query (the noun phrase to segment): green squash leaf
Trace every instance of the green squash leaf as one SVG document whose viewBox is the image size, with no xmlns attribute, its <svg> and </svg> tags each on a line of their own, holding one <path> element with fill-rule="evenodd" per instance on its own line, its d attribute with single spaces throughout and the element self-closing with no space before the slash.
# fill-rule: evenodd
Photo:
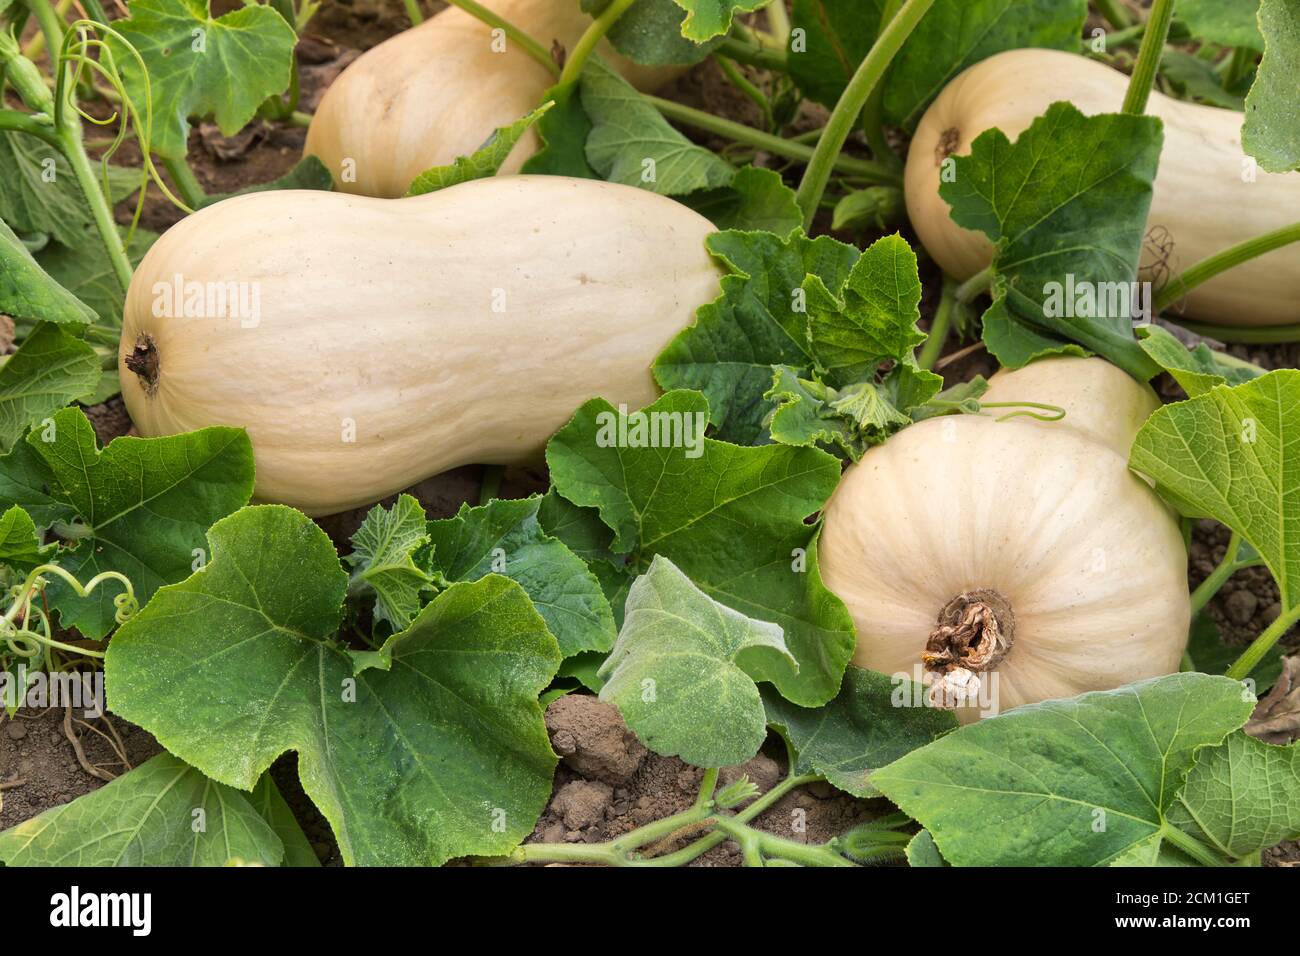
<svg viewBox="0 0 1300 956">
<path fill-rule="evenodd" d="M 841 290 L 860 254 L 855 248 L 826 236 L 810 239 L 798 233 L 785 239 L 766 233 L 722 232 L 705 240 L 710 251 L 731 273 L 722 278 L 720 298 L 699 308 L 695 323 L 677 335 L 656 359 L 653 369 L 657 382 L 665 389 L 686 388 L 704 392 L 719 439 L 752 445 L 764 439 L 764 422 L 773 407 L 764 396 L 772 387 L 774 366 L 789 366 L 807 379 L 814 363 L 809 338 L 806 284 L 812 276 L 826 289 Z"/>
<path fill-rule="evenodd" d="M 37 453 L 47 474 L 51 498 L 64 504 L 79 520 L 77 545 L 60 553 L 60 565 L 83 582 L 107 569 L 120 572 L 132 581 L 137 598 L 144 603 L 161 586 L 183 580 L 202 564 L 205 529 L 218 519 L 247 503 L 253 488 L 253 458 L 249 440 L 241 429 L 211 428 L 172 437 L 148 439 L 121 437 L 99 451 L 94 430 L 82 411 L 70 407 L 53 415 L 48 426 L 29 432 L 26 443 Z M 106 584 L 84 599 L 76 596 L 63 581 L 53 581 L 47 592 L 63 626 L 77 628 L 85 637 L 100 639 L 114 627 L 116 587 Z M 7 459 L 0 463 L 0 471 L 6 471 Z M 28 507 L 21 498 L 13 502 Z"/>
<path fill-rule="evenodd" d="M 1105 865 L 1158 836 L 1200 749 L 1218 745 L 1250 716 L 1255 700 L 1237 681 L 1190 672 L 1144 681 L 1114 690 L 1026 706 L 964 727 L 874 772 L 870 782 L 930 831 L 944 858 L 956 865 Z"/>
<path fill-rule="evenodd" d="M 295 749 L 303 787 L 332 826 L 348 864 L 439 865 L 454 856 L 504 854 L 529 834 L 550 793 L 555 762 L 537 700 L 560 664 L 560 650 L 522 588 L 497 575 L 447 588 L 422 610 L 408 629 L 394 636 L 357 671 L 351 654 L 334 641 L 348 579 L 327 536 L 305 516 L 284 506 L 256 506 L 219 521 L 208 531 L 213 557 L 204 571 L 163 590 L 113 637 L 105 663 L 108 694 L 115 712 L 149 730 L 172 752 L 227 785 L 250 790 L 278 755 Z"/>
<path fill-rule="evenodd" d="M 1026 325 L 1035 335 L 1057 343 L 1077 342 L 1140 378 L 1148 378 L 1158 370 L 1136 342 L 1127 283 L 1135 280 L 1162 137 L 1160 122 L 1153 117 L 1109 114 L 1087 117 L 1067 102 L 1055 103 L 1012 144 L 999 129 L 987 130 L 974 139 L 970 156 L 955 157 L 956 177 L 941 184 L 940 194 L 952 207 L 952 217 L 959 225 L 984 232 L 998 245 L 994 260 L 996 297 L 1005 301 L 1001 319 Z M 1014 365 L 1026 355 L 996 351 L 1000 340 L 987 342 L 1003 365 Z M 1080 310 L 1071 289 L 1092 290 L 1094 299 Z"/>
<path fill-rule="evenodd" d="M 693 143 L 670 125 L 654 106 L 631 85 L 601 60 L 593 57 L 584 70 L 580 85 L 582 108 L 593 124 L 585 142 L 586 157 L 592 168 L 605 180 L 646 189 L 659 194 L 671 196 L 730 185 L 735 175 L 734 168 L 712 152 Z"/>
<path fill-rule="evenodd" d="M 165 752 L 90 793 L 37 815 L 0 834 L 0 859 L 7 867 L 224 866 L 231 862 L 279 866 L 286 852 L 280 838 L 249 802 L 248 796 L 212 780 Z"/>
<path fill-rule="evenodd" d="M 1283 747 L 1271 746 L 1240 731 L 1229 736 L 1222 745 L 1201 752 L 1178 797 L 1167 813 L 1168 822 L 1234 860 L 1241 860 L 1284 840 L 1300 838 L 1300 744 Z"/>
<path fill-rule="evenodd" d="M 275 833 L 284 846 L 284 858 L 281 865 L 288 867 L 318 868 L 321 864 L 317 855 L 287 803 L 268 772 L 262 775 L 252 793 L 247 798 L 254 808 Z"/>
<path fill-rule="evenodd" d="M 701 43 L 694 42 L 683 35 L 683 22 L 686 18 L 686 11 L 673 0 L 638 0 L 617 19 L 606 36 L 620 54 L 639 64 L 655 66 L 666 65 L 692 65 L 701 61 L 722 41 L 721 37 Z M 583 9 L 594 16 L 599 15 L 609 4 L 610 0 L 583 0 Z"/>
<path fill-rule="evenodd" d="M 1259 9 L 1259 23 L 1265 37 L 1264 52 L 1255 81 L 1246 99 L 1246 117 L 1242 131 L 1242 145 L 1246 152 L 1255 157 L 1264 170 L 1279 173 L 1300 168 L 1300 121 L 1297 117 L 1296 75 L 1300 73 L 1300 8 L 1291 0 L 1262 0 Z"/>
<path fill-rule="evenodd" d="M 351 540 L 353 551 L 345 559 L 354 569 L 354 578 L 375 594 L 375 621 L 388 621 L 395 631 L 408 627 L 421 607 L 420 592 L 431 588 L 433 582 L 425 569 L 417 565 L 414 557 L 417 551 L 429 542 L 424 510 L 413 496 L 402 494 L 390 510 L 378 505 L 372 508 Z"/>
<path fill-rule="evenodd" d="M 624 623 L 613 649 L 598 674 L 605 681 L 599 698 L 616 706 L 644 746 L 664 756 L 678 756 L 694 766 L 719 767 L 742 763 L 755 755 L 766 737 L 763 703 L 755 681 L 775 668 L 761 661 L 775 656 L 783 659 L 778 666 L 799 669 L 777 625 L 749 618 L 713 600 L 667 559 L 655 555 L 647 572 L 634 581 L 627 599 Z"/>
<path fill-rule="evenodd" d="M 57 548 L 56 544 L 44 545 L 33 521 L 26 511 L 14 504 L 0 515 L 0 563 L 24 571 L 29 571 L 50 560 Z"/>
<path fill-rule="evenodd" d="M 1256 50 L 1264 49 L 1264 41 L 1257 22 L 1257 14 L 1261 5 L 1259 0 L 1178 0 L 1176 14 L 1187 26 L 1192 35 L 1199 39 L 1232 47 L 1243 46 Z"/>
<path fill-rule="evenodd" d="M 1283 607 L 1289 609 L 1300 603 L 1300 464 L 1296 462 L 1297 445 L 1291 432 L 1296 409 L 1300 407 L 1300 371 L 1284 368 L 1232 388 L 1220 385 L 1188 401 L 1159 408 L 1139 431 L 1131 452 L 1130 465 L 1155 480 L 1158 490 L 1188 516 L 1212 517 L 1236 532 L 1260 554 L 1279 585 Z"/>
<path fill-rule="evenodd" d="M 585 651 L 608 651 L 617 635 L 613 615 L 596 577 L 563 542 L 546 534 L 537 520 L 542 497 L 517 500 L 494 500 L 476 509 L 464 504 L 454 518 L 428 522 L 427 529 L 432 545 L 432 571 L 446 581 L 474 581 L 495 572 L 516 581 L 529 596 L 567 658 Z"/>
<path fill-rule="evenodd" d="M 779 730 L 797 754 L 794 770 L 798 774 L 816 773 L 841 790 L 859 797 L 880 795 L 869 779 L 869 774 L 956 728 L 958 722 L 951 712 L 924 706 L 924 690 L 908 681 L 897 682 L 889 676 L 850 665 L 838 696 L 820 708 L 810 709 L 793 705 L 766 689 L 763 694 L 768 723 Z"/>
<path fill-rule="evenodd" d="M 928 830 L 921 829 L 908 844 L 905 851 L 908 864 L 912 867 L 939 867 L 948 866 Z"/>
<path fill-rule="evenodd" d="M 46 273 L 18 237 L 4 222 L 0 220 L 0 313 L 9 315 L 16 320 L 42 321 L 51 323 L 84 325 L 95 320 L 94 311 Z"/>
<path fill-rule="evenodd" d="M 481 147 L 472 154 L 456 158 L 452 164 L 431 168 L 418 175 L 407 191 L 407 196 L 416 196 L 429 193 L 465 182 L 495 175 L 524 134 L 531 127 L 555 105 L 553 101 L 546 103 L 510 125 L 496 129 Z"/>
<path fill-rule="evenodd" d="M 698 43 L 726 34 L 731 28 L 734 16 L 739 13 L 747 13 L 766 7 L 773 0 L 676 0 L 677 5 L 686 11 L 687 15 L 681 26 L 681 35 Z"/>
<path fill-rule="evenodd" d="M 783 237 L 802 227 L 803 218 L 796 202 L 796 194 L 775 170 L 746 166 L 736 170 L 729 186 L 699 191 L 681 198 L 682 202 L 710 220 L 720 230 L 735 230 L 745 232 L 767 232 Z"/>
<path fill-rule="evenodd" d="M 582 105 L 580 80 L 551 87 L 543 94 L 543 99 L 554 104 L 537 122 L 536 126 L 542 147 L 522 165 L 521 172 L 527 174 L 567 176 L 577 178 L 601 179 L 588 162 L 585 150 L 587 139 L 592 129 L 592 122 Z"/>
<path fill-rule="evenodd" d="M 778 661 L 754 677 L 774 683 L 786 698 L 813 707 L 835 696 L 854 645 L 853 628 L 845 607 L 822 584 L 816 560 L 817 527 L 804 520 L 820 509 L 840 478 L 838 460 L 815 449 L 778 446 L 743 448 L 702 437 L 709 406 L 701 394 L 675 390 L 639 412 L 624 414 L 600 398 L 584 404 L 548 444 L 547 460 L 557 492 L 575 504 L 598 509 L 602 520 L 615 532 L 611 550 L 628 556 L 633 567 L 646 568 L 657 553 L 669 559 L 709 596 L 748 617 L 778 624 L 799 669 Z M 687 447 L 649 447 L 649 430 L 636 434 L 653 425 L 675 427 Z M 733 547 L 738 527 L 745 530 L 745 548 Z"/>
<path fill-rule="evenodd" d="M 1191 351 L 1166 329 L 1152 325 L 1139 330 L 1139 343 L 1149 356 L 1171 375 L 1190 397 L 1195 398 L 1216 386 L 1225 384 L 1234 385 L 1249 381 L 1264 374 L 1264 370 L 1247 362 L 1213 350 L 1202 341 Z"/>
<path fill-rule="evenodd" d="M 132 0 L 129 19 L 114 21 L 114 29 L 133 46 L 145 65 L 143 74 L 138 60 L 115 36 L 105 39 L 122 74 L 126 90 L 142 119 L 152 116 L 151 150 L 166 158 L 184 158 L 191 116 L 212 116 L 223 135 L 232 136 L 254 117 L 260 104 L 289 88 L 296 35 L 293 28 L 270 6 L 251 5 L 213 19 L 208 0 Z"/>
<path fill-rule="evenodd" d="M 99 356 L 93 348 L 54 324 L 41 322 L 17 350 L 0 365 L 0 452 L 8 453 L 32 424 L 39 422 L 59 409 L 93 392 L 99 381 L 101 372 Z"/>
<path fill-rule="evenodd" d="M 78 244 L 74 248 L 52 243 L 34 257 L 47 274 L 75 296 L 98 316 L 98 325 L 107 328 L 121 328 L 125 293 L 121 287 L 97 233 L 90 229 L 84 229 Z M 159 235 L 144 229 L 136 229 L 125 248 L 131 266 L 137 266 Z M 126 242 L 126 230 L 122 228 L 123 238 Z"/>
<path fill-rule="evenodd" d="M 943 88 L 961 71 L 1002 51 L 1033 47 L 1076 51 L 1088 9 L 1087 0 L 937 0 L 902 46 L 889 71 L 884 100 L 885 120 L 913 132 L 927 107 Z"/>
</svg>

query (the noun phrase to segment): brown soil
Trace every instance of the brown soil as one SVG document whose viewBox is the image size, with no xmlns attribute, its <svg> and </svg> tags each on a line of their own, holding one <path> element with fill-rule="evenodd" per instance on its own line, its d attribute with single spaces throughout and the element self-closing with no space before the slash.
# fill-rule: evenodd
<svg viewBox="0 0 1300 956">
<path fill-rule="evenodd" d="M 105 782 L 83 767 L 64 728 L 65 712 L 61 707 L 37 710 L 22 707 L 12 719 L 0 709 L 0 789 L 0 830 L 7 829 L 52 807 L 69 802 L 100 787 Z M 83 712 L 74 710 L 72 729 L 80 743 L 88 764 L 114 776 L 122 774 L 124 768 L 107 723 L 115 727 L 130 766 L 134 767 L 160 752 L 161 748 L 149 733 L 116 717 L 85 720 Z"/>
<path fill-rule="evenodd" d="M 561 757 L 551 802 L 527 843 L 596 843 L 610 840 L 646 824 L 689 808 L 698 794 L 703 771 L 672 757 L 663 757 L 646 750 L 627 727 L 616 708 L 587 695 L 571 695 L 552 701 L 545 714 L 553 748 Z M 764 830 L 807 844 L 822 843 L 890 810 L 887 800 L 860 801 L 824 785 L 813 785 L 790 793 L 757 818 L 754 825 Z M 784 755 L 765 750 L 743 765 L 723 769 L 718 776 L 720 788 L 746 775 L 764 793 L 785 776 Z M 740 852 L 734 843 L 723 843 L 694 861 L 691 866 L 741 866 Z M 657 846 L 654 856 L 670 852 L 690 843 L 690 835 Z"/>
</svg>

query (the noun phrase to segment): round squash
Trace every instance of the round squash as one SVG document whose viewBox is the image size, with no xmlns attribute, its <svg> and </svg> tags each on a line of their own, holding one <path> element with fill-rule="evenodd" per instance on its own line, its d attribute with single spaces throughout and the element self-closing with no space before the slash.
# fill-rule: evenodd
<svg viewBox="0 0 1300 956">
<path fill-rule="evenodd" d="M 425 22 L 374 47 L 348 66 L 329 86 L 310 124 L 304 153 L 319 157 L 332 173 L 338 190 L 386 199 L 404 196 L 415 178 L 429 168 L 447 164 L 478 149 L 496 128 L 511 124 L 537 107 L 556 78 L 511 40 L 493 41 L 492 28 L 459 8 L 449 7 Z M 484 5 L 546 46 L 556 42 L 569 51 L 592 22 L 576 0 L 486 0 Z M 641 90 L 653 90 L 684 71 L 676 67 L 642 67 L 618 55 L 606 41 L 597 50 L 616 69 Z M 541 145 L 536 132 L 530 128 L 501 167 L 501 174 L 514 174 Z"/>
<path fill-rule="evenodd" d="M 948 205 L 939 195 L 941 165 L 946 156 L 969 154 L 972 140 L 988 128 L 1000 128 L 1012 141 L 1055 101 L 1068 100 L 1087 115 L 1120 111 L 1129 78 L 1102 63 L 1067 52 L 1026 48 L 997 54 L 967 69 L 950 82 L 925 113 L 912 140 L 905 173 L 905 195 L 910 219 L 925 248 L 946 272 L 959 280 L 968 278 L 990 264 L 994 248 L 984 233 L 962 228 L 951 220 Z M 1159 284 L 1205 258 L 1235 244 L 1294 222 L 1300 205 L 1300 174 L 1254 172 L 1255 182 L 1242 178 L 1252 165 L 1241 146 L 1242 113 L 1172 99 L 1153 90 L 1147 111 L 1164 121 L 1164 141 L 1148 222 L 1141 277 Z M 1176 308 L 1182 314 L 1220 324 L 1259 326 L 1300 323 L 1300 244 L 1289 245 L 1248 261 L 1196 287 Z"/>
<path fill-rule="evenodd" d="M 1032 702 L 1106 689 L 1178 670 L 1191 621 L 1185 549 L 1178 523 L 1150 488 L 1127 468 L 1127 449 L 1141 421 L 1132 411 L 1149 402 L 1143 387 L 1121 372 L 1113 377 L 1101 359 L 1050 359 L 998 377 L 998 399 L 1047 402 L 1067 408 L 1067 418 L 1056 423 L 966 415 L 930 419 L 908 427 L 850 467 L 826 508 L 819 552 L 824 581 L 847 604 L 859 634 L 855 665 L 928 682 L 932 703 L 954 708 L 963 722 Z"/>
<path fill-rule="evenodd" d="M 251 436 L 256 462 L 256 500 L 291 504 L 314 516 L 366 505 L 443 470 L 469 463 L 519 463 L 540 459 L 546 441 L 585 400 L 598 396 L 639 408 L 659 395 L 649 370 L 653 359 L 719 290 L 719 273 L 703 242 L 714 227 L 704 218 L 669 199 L 633 187 L 559 177 L 486 178 L 399 202 L 308 190 L 260 192 L 216 203 L 174 225 L 153 245 L 134 274 L 125 305 L 120 367 L 123 398 L 140 434 L 157 437 L 213 425 L 245 427 Z"/>
</svg>

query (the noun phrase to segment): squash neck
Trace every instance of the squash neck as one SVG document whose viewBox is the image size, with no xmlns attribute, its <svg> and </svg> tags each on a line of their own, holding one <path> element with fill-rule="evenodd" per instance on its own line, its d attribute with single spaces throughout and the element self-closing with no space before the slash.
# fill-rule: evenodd
<svg viewBox="0 0 1300 956">
<path fill-rule="evenodd" d="M 160 365 L 158 349 L 152 337 L 146 333 L 140 333 L 134 347 L 124 360 L 125 367 L 137 375 L 147 395 L 151 396 L 156 393 L 160 374 Z"/>
<path fill-rule="evenodd" d="M 980 675 L 993 671 L 1011 649 L 1015 634 L 1015 615 L 1008 600 L 993 589 L 977 589 L 957 595 L 940 611 L 937 622 L 927 641 L 921 660 L 931 678 L 929 697 L 932 706 L 953 709 L 975 699 L 983 682 Z"/>
</svg>

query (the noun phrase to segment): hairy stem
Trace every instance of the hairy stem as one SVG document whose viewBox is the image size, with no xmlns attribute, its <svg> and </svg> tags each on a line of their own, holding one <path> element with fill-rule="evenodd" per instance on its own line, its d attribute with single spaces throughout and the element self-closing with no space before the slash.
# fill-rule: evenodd
<svg viewBox="0 0 1300 956">
<path fill-rule="evenodd" d="M 796 199 L 805 219 L 805 228 L 810 228 L 833 169 L 835 159 L 842 150 L 872 91 L 881 80 L 886 69 L 902 44 L 933 4 L 935 0 L 906 0 L 897 14 L 880 34 L 852 78 L 828 120 L 825 132 L 819 141 L 798 189 Z"/>
<path fill-rule="evenodd" d="M 614 24 L 636 0 L 612 0 L 608 7 L 596 18 L 579 39 L 573 50 L 569 53 L 559 79 L 559 85 L 576 82 L 581 75 L 586 63 L 596 46 Z"/>
<path fill-rule="evenodd" d="M 667 118 L 795 161 L 810 162 L 815 152 L 813 147 L 787 139 L 668 100 L 647 95 L 648 100 Z M 839 155 L 834 161 L 834 168 L 845 174 L 858 176 L 872 183 L 887 185 L 901 186 L 901 175 L 880 163 Z"/>
<path fill-rule="evenodd" d="M 1134 18 L 1131 12 L 1123 4 L 1120 0 L 1095 0 L 1098 10 L 1112 27 L 1118 30 L 1134 26 Z"/>
<path fill-rule="evenodd" d="M 891 166 L 900 167 L 901 162 L 888 143 L 884 134 L 883 116 L 884 83 L 877 83 L 869 96 L 862 118 L 862 128 L 874 158 Z M 887 0 L 882 11 L 879 30 L 883 31 L 898 12 L 903 0 Z"/>
<path fill-rule="evenodd" d="M 1276 620 L 1249 645 L 1246 650 L 1228 670 L 1226 676 L 1238 680 L 1243 680 L 1249 675 L 1283 635 L 1300 620 L 1300 605 L 1283 611 Z"/>
<path fill-rule="evenodd" d="M 1153 305 L 1156 312 L 1160 312 L 1180 299 L 1197 286 L 1230 268 L 1284 246 L 1300 240 L 1300 221 L 1257 236 L 1223 250 L 1196 263 L 1169 281 L 1156 295 Z"/>
<path fill-rule="evenodd" d="M 1127 89 L 1122 108 L 1124 114 L 1143 115 L 1157 74 L 1174 11 L 1174 0 L 1154 0 L 1146 25 L 1135 66 Z"/>
<path fill-rule="evenodd" d="M 773 126 L 773 113 L 769 98 L 754 84 L 745 77 L 743 73 L 731 60 L 724 56 L 715 54 L 713 59 L 732 84 L 758 107 L 764 119 L 765 125 L 770 130 Z"/>
<path fill-rule="evenodd" d="M 446 0 L 449 4 L 459 8 L 492 27 L 501 29 L 509 39 L 515 42 L 531 57 L 555 76 L 559 76 L 561 71 L 547 49 L 536 40 L 515 26 L 474 0 Z"/>
<path fill-rule="evenodd" d="M 1162 833 L 1163 838 L 1204 866 L 1217 867 L 1225 865 L 1225 861 L 1214 853 L 1202 843 L 1176 826 L 1166 823 L 1163 828 Z"/>
<path fill-rule="evenodd" d="M 974 300 L 977 296 L 990 289 L 994 275 L 994 267 L 990 265 L 974 275 L 958 286 L 955 292 L 955 298 L 959 303 L 967 304 Z"/>
<path fill-rule="evenodd" d="M 1230 577 L 1237 571 L 1262 564 L 1262 559 L 1258 558 L 1243 561 L 1237 560 L 1242 542 L 1240 534 L 1233 532 L 1223 558 L 1207 578 L 1196 588 L 1191 597 L 1192 616 L 1200 612 L 1218 592 Z"/>
<path fill-rule="evenodd" d="M 765 9 L 769 32 L 776 41 L 783 47 L 787 47 L 791 31 L 791 24 L 788 11 L 783 0 L 775 0 Z"/>
<path fill-rule="evenodd" d="M 735 37 L 727 37 L 716 47 L 716 52 L 736 61 L 748 65 L 783 73 L 788 72 L 788 60 L 786 54 L 776 50 L 768 49 Z"/>
<path fill-rule="evenodd" d="M 205 201 L 207 197 L 206 192 L 198 181 L 187 161 L 183 158 L 178 159 L 164 158 L 163 162 L 164 166 L 177 188 L 186 205 L 190 207 L 190 211 L 198 209 Z"/>
<path fill-rule="evenodd" d="M 931 370 L 938 359 L 949 336 L 954 307 L 956 303 L 956 285 L 952 280 L 945 276 L 943 283 L 940 303 L 933 319 L 929 333 L 918 358 L 918 364 L 922 369 Z"/>
</svg>

